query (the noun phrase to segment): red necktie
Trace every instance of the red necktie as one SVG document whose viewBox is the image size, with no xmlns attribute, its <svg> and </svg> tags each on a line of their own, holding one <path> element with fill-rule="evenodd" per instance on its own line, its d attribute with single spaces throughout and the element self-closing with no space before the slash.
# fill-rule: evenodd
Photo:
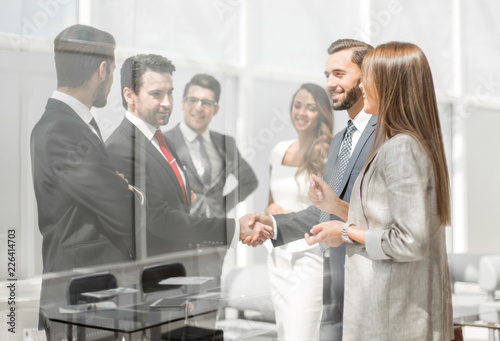
<svg viewBox="0 0 500 341">
<path fill-rule="evenodd" d="M 185 203 L 187 203 L 187 200 L 185 186 L 181 175 L 174 158 L 172 156 L 169 150 L 164 137 L 161 131 L 157 130 L 154 135 L 158 142 L 159 143 L 160 149 L 170 165 L 176 175 L 181 188 L 184 195 Z"/>
</svg>

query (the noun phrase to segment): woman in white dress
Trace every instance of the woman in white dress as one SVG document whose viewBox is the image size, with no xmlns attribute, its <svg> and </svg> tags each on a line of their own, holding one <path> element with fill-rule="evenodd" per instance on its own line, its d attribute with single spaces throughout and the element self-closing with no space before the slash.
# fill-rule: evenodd
<svg viewBox="0 0 500 341">
<path fill-rule="evenodd" d="M 300 211 L 311 205 L 308 196 L 309 181 L 312 174 L 323 175 L 330 142 L 332 141 L 333 115 L 330 99 L 324 89 L 317 85 L 308 83 L 301 86 L 294 96 L 291 106 L 291 118 L 298 135 L 298 139 L 283 141 L 277 144 L 271 152 L 270 161 L 270 184 L 269 205 L 264 213 L 271 215 Z M 322 296 L 317 294 L 322 292 L 323 282 L 323 256 L 318 246 L 310 246 L 302 239 L 274 249 L 269 242 L 268 266 L 279 340 L 318 340 L 322 308 Z"/>
</svg>

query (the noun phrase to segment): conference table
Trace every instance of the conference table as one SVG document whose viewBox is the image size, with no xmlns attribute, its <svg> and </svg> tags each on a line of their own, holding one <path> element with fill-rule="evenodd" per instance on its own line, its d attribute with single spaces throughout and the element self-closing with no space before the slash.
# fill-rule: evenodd
<svg viewBox="0 0 500 341">
<path fill-rule="evenodd" d="M 140 340 L 161 340 L 160 334 L 188 325 L 214 329 L 218 310 L 227 302 L 219 299 L 219 292 L 220 288 L 217 281 L 210 281 L 206 286 L 179 286 L 173 290 L 168 290 L 145 294 L 142 289 L 139 277 L 143 268 L 148 265 L 169 262 L 180 262 L 187 268 L 187 276 L 208 276 L 198 269 L 199 264 L 195 263 L 197 271 L 193 271 L 192 254 L 188 253 L 184 255 L 179 253 L 174 256 L 152 259 L 142 262 L 115 265 L 113 268 L 107 267 L 88 269 L 82 269 L 78 272 L 52 274 L 52 278 L 47 277 L 47 281 L 51 281 L 49 286 L 53 289 L 52 295 L 53 301 L 43 307 L 44 318 L 50 323 L 51 337 L 57 339 L 67 339 L 67 335 L 77 334 L 77 340 L 91 340 L 109 336 L 109 340 L 131 341 Z M 61 309 L 70 309 L 74 307 L 68 304 L 67 293 L 67 283 L 76 276 L 96 273 L 103 271 L 109 271 L 118 278 L 118 286 L 133 290 L 124 294 L 115 295 L 109 299 L 99 301 L 94 305 L 88 304 L 84 311 L 69 313 Z M 173 306 L 163 307 L 152 307 L 152 303 L 165 298 L 174 299 L 181 302 Z M 114 306 L 109 309 L 104 309 L 101 304 L 107 304 L 111 302 Z"/>
<path fill-rule="evenodd" d="M 48 318 L 53 325 L 58 324 L 59 326 L 54 328 L 55 333 L 59 332 L 67 336 L 67 327 L 75 327 L 78 336 L 77 340 L 85 339 L 85 335 L 106 335 L 106 332 L 113 334 L 115 340 L 161 340 L 160 334 L 188 325 L 194 325 L 211 328 L 215 325 L 216 314 L 219 307 L 219 300 L 190 299 L 188 295 L 184 297 L 193 310 L 186 309 L 186 307 L 166 308 L 153 308 L 149 306 L 155 301 L 151 300 L 131 305 L 118 303 L 116 309 L 98 311 L 90 310 L 73 314 L 62 314 L 55 309 L 48 313 Z"/>
</svg>

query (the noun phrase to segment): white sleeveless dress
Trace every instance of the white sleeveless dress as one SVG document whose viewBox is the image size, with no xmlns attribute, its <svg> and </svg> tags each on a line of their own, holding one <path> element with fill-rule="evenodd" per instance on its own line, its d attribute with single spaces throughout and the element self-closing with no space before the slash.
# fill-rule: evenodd
<svg viewBox="0 0 500 341">
<path fill-rule="evenodd" d="M 268 265 L 271 287 L 271 292 L 278 330 L 278 339 L 287 341 L 296 340 L 319 340 L 319 330 L 322 311 L 323 275 L 323 256 L 318 246 L 310 246 L 302 239 L 276 248 L 269 248 Z M 298 167 L 283 166 L 282 162 L 287 150 L 297 140 L 289 140 L 278 143 L 273 149 L 270 156 L 271 173 L 270 178 L 270 188 L 274 202 L 279 205 L 285 210 L 300 211 L 311 205 L 308 196 L 309 179 L 303 174 L 298 177 L 297 182 L 295 177 Z"/>
</svg>

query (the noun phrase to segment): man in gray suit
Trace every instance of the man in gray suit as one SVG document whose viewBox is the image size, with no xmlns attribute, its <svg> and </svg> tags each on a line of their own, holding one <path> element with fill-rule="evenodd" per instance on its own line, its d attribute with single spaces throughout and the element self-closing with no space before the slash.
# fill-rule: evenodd
<svg viewBox="0 0 500 341">
<path fill-rule="evenodd" d="M 209 130 L 209 125 L 213 117 L 218 113 L 221 88 L 219 82 L 212 76 L 205 74 L 196 74 L 185 87 L 182 102 L 182 109 L 184 113 L 184 121 L 166 133 L 166 137 L 171 141 L 177 150 L 178 156 L 186 168 L 187 176 L 191 184 L 191 188 L 196 196 L 196 200 L 192 202 L 191 214 L 203 217 L 217 217 L 224 218 L 226 213 L 255 190 L 258 184 L 257 178 L 251 167 L 241 156 L 232 137 Z"/>
<path fill-rule="evenodd" d="M 353 186 L 373 146 L 377 117 L 364 113 L 362 93 L 359 87 L 361 80 L 361 65 L 364 55 L 374 48 L 366 43 L 350 39 L 341 39 L 332 43 L 328 50 L 329 56 L 326 63 L 325 74 L 327 78 L 327 89 L 332 98 L 333 108 L 337 110 L 347 110 L 350 119 L 347 127 L 335 135 L 331 143 L 324 178 L 342 200 L 349 202 Z M 341 247 L 325 249 L 325 255 L 329 260 L 324 262 L 325 266 L 325 280 L 323 296 L 324 308 L 320 332 L 320 340 L 341 340 L 342 334 L 342 313 L 343 309 L 345 248 L 344 243 Z M 276 232 L 273 244 L 279 246 L 304 237 L 304 233 L 308 233 L 312 226 L 320 222 L 339 218 L 321 211 L 314 206 L 310 206 L 305 210 L 294 213 L 269 216 L 254 215 L 256 220 L 269 225 L 273 224 Z"/>
<path fill-rule="evenodd" d="M 234 138 L 209 130 L 209 125 L 213 117 L 218 113 L 221 88 L 219 83 L 213 76 L 206 74 L 196 74 L 184 88 L 182 107 L 184 114 L 184 121 L 165 134 L 168 142 L 172 143 L 176 150 L 179 158 L 186 170 L 186 174 L 196 198 L 191 205 L 191 214 L 200 217 L 210 217 L 225 218 L 227 213 L 256 189 L 258 182 L 255 174 L 250 166 L 241 156 L 236 146 Z M 207 260 L 206 264 L 210 264 L 212 273 L 221 274 L 226 249 L 218 247 L 218 254 L 212 254 L 213 259 Z"/>
</svg>

